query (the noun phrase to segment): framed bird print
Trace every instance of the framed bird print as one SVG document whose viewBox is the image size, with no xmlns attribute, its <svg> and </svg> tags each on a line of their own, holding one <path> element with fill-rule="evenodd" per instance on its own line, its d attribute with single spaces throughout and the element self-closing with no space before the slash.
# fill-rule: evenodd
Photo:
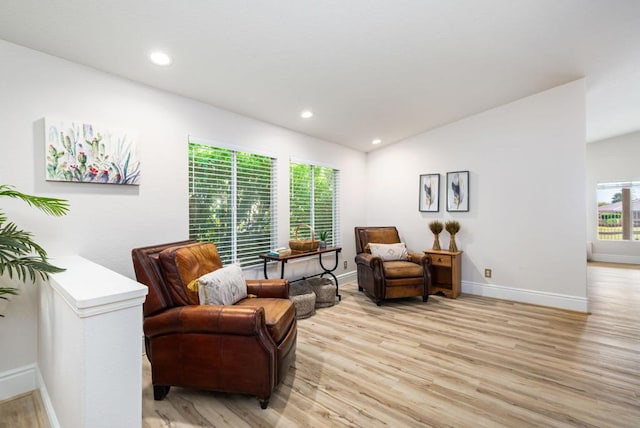
<svg viewBox="0 0 640 428">
<path fill-rule="evenodd" d="M 424 212 L 439 212 L 439 190 L 440 174 L 424 174 L 420 175 L 419 186 L 419 211 Z"/>
<path fill-rule="evenodd" d="M 452 212 L 464 212 L 469 211 L 469 171 L 457 171 L 453 172 L 447 172 L 446 177 L 447 211 Z"/>
</svg>

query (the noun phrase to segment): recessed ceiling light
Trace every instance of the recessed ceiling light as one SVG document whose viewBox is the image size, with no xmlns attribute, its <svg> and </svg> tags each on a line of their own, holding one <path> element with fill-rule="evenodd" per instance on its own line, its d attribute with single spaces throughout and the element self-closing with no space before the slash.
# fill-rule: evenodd
<svg viewBox="0 0 640 428">
<path fill-rule="evenodd" d="M 299 115 L 303 118 L 307 119 L 312 117 L 313 116 L 313 112 L 309 110 L 305 110 Z"/>
<path fill-rule="evenodd" d="M 162 66 L 166 66 L 170 64 L 171 64 L 172 60 L 171 59 L 168 55 L 164 53 L 159 51 L 155 51 L 150 54 L 150 59 L 154 64 Z"/>
<path fill-rule="evenodd" d="M 375 145 L 379 144 L 383 141 L 380 139 L 374 139 L 373 141 L 372 139 L 372 144 Z"/>
</svg>

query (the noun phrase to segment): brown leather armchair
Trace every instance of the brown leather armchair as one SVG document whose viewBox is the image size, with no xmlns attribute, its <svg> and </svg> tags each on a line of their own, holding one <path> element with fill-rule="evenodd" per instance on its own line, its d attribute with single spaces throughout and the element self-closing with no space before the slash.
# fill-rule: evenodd
<svg viewBox="0 0 640 428">
<path fill-rule="evenodd" d="M 355 259 L 357 270 L 358 290 L 363 291 L 379 306 L 385 300 L 390 299 L 417 296 L 421 296 L 425 303 L 428 299 L 431 288 L 430 262 L 428 256 L 423 253 L 417 253 L 409 252 L 407 261 L 396 260 L 392 261 L 384 261 L 379 257 L 372 255 L 368 249 L 368 243 L 392 244 L 401 242 L 396 227 L 355 227 L 356 255 Z"/>
<path fill-rule="evenodd" d="M 148 286 L 149 290 L 143 309 L 146 353 L 151 364 L 154 400 L 163 400 L 171 386 L 189 387 L 235 393 L 257 395 L 264 410 L 267 406 L 272 392 L 282 381 L 295 358 L 297 327 L 294 304 L 288 299 L 288 280 L 246 280 L 248 297 L 232 305 L 198 305 L 198 295 L 186 287 L 191 281 L 222 266 L 216 247 L 213 243 L 199 243 L 194 240 L 133 249 L 132 254 L 134 269 L 138 281 Z"/>
</svg>

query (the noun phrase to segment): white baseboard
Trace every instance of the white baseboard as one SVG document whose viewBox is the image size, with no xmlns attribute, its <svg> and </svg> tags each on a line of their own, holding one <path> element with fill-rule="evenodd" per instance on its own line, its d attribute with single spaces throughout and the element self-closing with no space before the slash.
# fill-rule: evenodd
<svg viewBox="0 0 640 428">
<path fill-rule="evenodd" d="M 47 391 L 46 386 L 36 363 L 28 365 L 0 373 L 0 401 L 36 390 L 39 390 L 45 411 L 49 424 L 52 428 L 60 428 L 50 397 Z"/>
<path fill-rule="evenodd" d="M 351 271 L 336 276 L 338 280 L 339 284 L 345 284 L 350 282 L 357 281 L 357 271 Z"/>
<path fill-rule="evenodd" d="M 52 428 L 60 428 L 60 424 L 57 418 L 50 396 L 46 387 L 46 385 L 39 369 L 36 370 L 36 371 L 40 394 L 45 413 L 49 422 L 49 426 Z"/>
<path fill-rule="evenodd" d="M 629 264 L 640 264 L 640 256 L 625 255 L 621 255 L 598 253 L 593 253 L 591 260 L 598 262 L 618 263 Z"/>
<path fill-rule="evenodd" d="M 0 401 L 22 394 L 32 391 L 38 388 L 37 369 L 37 364 L 30 364 L 0 373 Z"/>
<path fill-rule="evenodd" d="M 462 281 L 462 292 L 470 294 L 484 296 L 494 298 L 551 307 L 586 313 L 588 312 L 588 300 L 585 296 L 585 298 L 554 293 L 531 290 L 525 290 L 491 284 L 478 283 Z"/>
</svg>

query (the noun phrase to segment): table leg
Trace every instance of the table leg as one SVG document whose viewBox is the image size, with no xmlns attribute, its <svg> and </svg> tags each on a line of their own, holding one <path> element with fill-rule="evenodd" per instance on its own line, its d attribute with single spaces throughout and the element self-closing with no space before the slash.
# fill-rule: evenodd
<svg viewBox="0 0 640 428">
<path fill-rule="evenodd" d="M 264 278 L 266 279 L 270 279 L 268 278 L 267 269 L 267 261 L 269 261 L 265 258 L 263 261 L 263 270 Z M 281 279 L 284 279 L 284 268 L 286 261 L 287 260 L 282 260 L 281 262 L 280 260 L 281 266 Z"/>
<path fill-rule="evenodd" d="M 322 258 L 322 253 L 319 254 L 319 261 L 320 265 L 324 272 L 320 275 L 320 277 L 325 276 L 323 275 L 327 274 L 331 275 L 334 280 L 336 287 L 336 297 L 337 295 L 339 301 L 341 301 L 341 296 L 339 293 L 339 287 L 337 277 L 332 273 L 337 269 L 339 260 L 338 252 L 336 252 L 335 264 L 333 268 L 332 269 L 328 269 L 323 265 Z"/>
</svg>

